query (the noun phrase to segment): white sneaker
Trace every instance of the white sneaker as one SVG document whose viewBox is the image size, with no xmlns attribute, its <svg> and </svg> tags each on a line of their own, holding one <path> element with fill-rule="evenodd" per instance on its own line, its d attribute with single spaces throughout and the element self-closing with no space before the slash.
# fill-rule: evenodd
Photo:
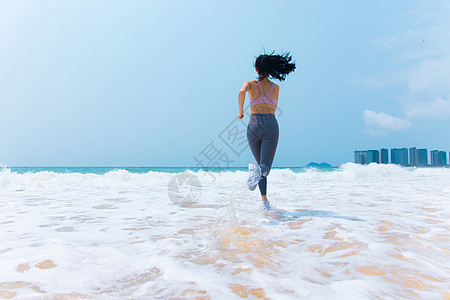
<svg viewBox="0 0 450 300">
<path fill-rule="evenodd" d="M 257 163 L 253 162 L 251 164 L 250 162 L 248 166 L 249 170 L 249 175 L 247 183 L 249 188 L 251 191 L 255 190 L 256 186 L 258 185 L 259 181 L 261 178 L 261 169 Z"/>
</svg>

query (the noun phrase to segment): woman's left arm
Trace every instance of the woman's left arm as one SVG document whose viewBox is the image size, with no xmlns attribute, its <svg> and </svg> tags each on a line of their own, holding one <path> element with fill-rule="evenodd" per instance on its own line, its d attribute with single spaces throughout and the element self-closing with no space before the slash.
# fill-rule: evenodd
<svg viewBox="0 0 450 300">
<path fill-rule="evenodd" d="M 244 117 L 244 112 L 243 108 L 245 100 L 245 96 L 246 92 L 250 90 L 250 82 L 248 81 L 246 82 L 245 82 L 239 92 L 238 100 L 239 106 L 239 111 L 238 118 L 241 119 Z"/>
</svg>

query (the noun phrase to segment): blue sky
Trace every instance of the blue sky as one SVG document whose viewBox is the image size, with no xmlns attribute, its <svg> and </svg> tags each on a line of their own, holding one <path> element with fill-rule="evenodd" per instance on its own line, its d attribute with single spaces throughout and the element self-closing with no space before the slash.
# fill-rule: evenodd
<svg viewBox="0 0 450 300">
<path fill-rule="evenodd" d="M 257 78 L 253 66 L 254 58 L 265 51 L 290 51 L 297 64 L 297 70 L 280 84 L 279 114 L 280 138 L 273 166 L 302 166 L 312 161 L 324 161 L 337 165 L 353 160 L 353 150 L 417 146 L 450 151 L 450 6 L 447 1 L 209 1 L 0 1 L 0 164 L 12 166 L 196 166 L 200 160 L 204 165 L 244 166 L 253 158 L 238 134 L 246 125 L 236 123 L 238 91 L 244 81 Z"/>
</svg>

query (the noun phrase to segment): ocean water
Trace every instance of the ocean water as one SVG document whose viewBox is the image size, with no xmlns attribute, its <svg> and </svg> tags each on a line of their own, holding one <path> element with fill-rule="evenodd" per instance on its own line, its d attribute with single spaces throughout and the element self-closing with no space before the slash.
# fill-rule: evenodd
<svg viewBox="0 0 450 300">
<path fill-rule="evenodd" d="M 268 178 L 268 196 L 272 206 L 271 210 L 263 210 L 258 189 L 252 192 L 246 189 L 246 169 L 214 170 L 119 168 L 2 168 L 0 172 L 0 298 L 31 299 L 347 299 L 450 299 L 450 168 L 407 168 L 391 165 L 357 165 L 349 163 L 333 169 L 273 169 Z"/>
</svg>

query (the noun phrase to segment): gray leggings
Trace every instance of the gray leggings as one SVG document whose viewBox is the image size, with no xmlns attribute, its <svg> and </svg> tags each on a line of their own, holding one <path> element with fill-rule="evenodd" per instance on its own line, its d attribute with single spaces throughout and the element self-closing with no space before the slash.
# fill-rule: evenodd
<svg viewBox="0 0 450 300">
<path fill-rule="evenodd" d="M 274 114 L 251 114 L 249 123 L 247 129 L 247 139 L 251 150 L 256 161 L 260 166 L 263 172 L 262 177 L 258 185 L 262 196 L 266 195 L 267 185 L 267 177 L 270 171 L 278 143 L 279 131 L 278 123 Z"/>
</svg>

